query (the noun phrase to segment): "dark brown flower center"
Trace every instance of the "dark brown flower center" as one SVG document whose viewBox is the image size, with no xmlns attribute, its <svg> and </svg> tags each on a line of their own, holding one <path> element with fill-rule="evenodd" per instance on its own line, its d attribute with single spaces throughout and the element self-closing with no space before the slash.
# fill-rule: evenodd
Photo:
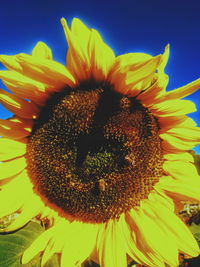
<svg viewBox="0 0 200 267">
<path fill-rule="evenodd" d="M 49 203 L 55 206 L 61 213 L 82 221 L 102 223 L 110 219 L 118 218 L 120 214 L 138 205 L 142 199 L 147 198 L 154 185 L 162 175 L 162 160 L 161 141 L 158 134 L 159 127 L 157 121 L 153 115 L 135 99 L 124 96 L 113 91 L 106 87 L 102 87 L 91 89 L 67 89 L 63 92 L 53 96 L 41 113 L 35 124 L 27 146 L 27 161 L 29 175 L 37 192 Z"/>
</svg>

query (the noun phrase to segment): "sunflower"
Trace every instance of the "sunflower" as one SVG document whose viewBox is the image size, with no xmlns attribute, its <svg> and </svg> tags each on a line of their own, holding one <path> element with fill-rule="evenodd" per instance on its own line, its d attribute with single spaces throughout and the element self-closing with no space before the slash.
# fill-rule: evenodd
<svg viewBox="0 0 200 267">
<path fill-rule="evenodd" d="M 53 60 L 50 48 L 42 42 L 38 42 L 31 54 L 19 54 L 12 56 L 1 55 L 0 59 L 7 69 L 0 71 L 0 78 L 10 91 L 0 90 L 0 102 L 15 115 L 7 120 L 0 119 L 0 180 L 1 184 L 0 201 L 5 204 L 0 207 L 0 217 L 15 213 L 20 215 L 4 230 L 9 232 L 20 228 L 33 218 L 49 221 L 49 227 L 23 252 L 22 263 L 27 263 L 36 255 L 42 252 L 42 266 L 55 253 L 61 254 L 60 267 L 79 266 L 87 259 L 92 259 L 105 267 L 127 267 L 127 259 L 131 258 L 140 264 L 154 267 L 177 266 L 179 252 L 189 257 L 199 256 L 199 247 L 187 227 L 176 214 L 176 210 L 183 202 L 200 201 L 200 178 L 193 163 L 193 157 L 188 151 L 200 143 L 200 130 L 192 119 L 185 114 L 196 111 L 194 102 L 182 99 L 200 88 L 200 79 L 172 91 L 166 91 L 168 77 L 164 71 L 169 55 L 169 46 L 166 46 L 164 53 L 156 56 L 152 56 L 144 53 L 132 53 L 116 56 L 110 47 L 102 39 L 98 32 L 85 26 L 79 19 L 74 18 L 70 29 L 64 18 L 61 21 L 68 44 L 67 62 L 65 66 Z"/>
</svg>

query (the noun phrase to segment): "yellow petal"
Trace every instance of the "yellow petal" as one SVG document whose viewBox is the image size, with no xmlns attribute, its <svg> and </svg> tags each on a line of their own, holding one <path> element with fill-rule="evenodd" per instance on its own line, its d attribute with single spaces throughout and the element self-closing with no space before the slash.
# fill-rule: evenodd
<svg viewBox="0 0 200 267">
<path fill-rule="evenodd" d="M 54 241 L 51 240 L 53 239 L 49 240 L 49 241 L 46 248 L 45 249 L 43 255 L 42 254 L 41 267 L 42 267 L 46 264 L 48 260 L 52 257 L 54 253 L 56 253 L 55 249 L 54 251 L 54 245 L 55 247 Z"/>
<path fill-rule="evenodd" d="M 199 176 L 196 168 L 195 165 L 189 162 L 184 162 L 179 159 L 180 160 L 174 161 L 168 161 L 166 160 L 163 165 L 163 169 L 171 176 L 178 180 L 182 181 L 186 180 L 185 181 L 191 182 L 191 184 L 197 182 L 195 181 L 200 182 L 200 178 Z"/>
<path fill-rule="evenodd" d="M 26 161 L 24 157 L 20 157 L 22 158 L 18 158 L 11 161 L 0 163 L 0 180 L 10 177 L 11 177 L 17 174 L 23 170 L 26 166 Z"/>
<path fill-rule="evenodd" d="M 14 212 L 19 210 L 29 198 L 32 193 L 32 185 L 31 185 L 27 175 L 27 172 L 25 170 L 16 175 L 15 178 L 3 185 L 0 191 L 0 202 L 5 204 L 0 206 L 0 217 L 2 217 L 10 214 Z M 23 193 L 22 195 L 22 191 L 23 189 Z"/>
<path fill-rule="evenodd" d="M 185 97 L 193 93 L 199 89 L 200 89 L 200 78 L 184 86 L 177 89 L 175 89 L 166 93 L 167 94 L 163 96 L 158 99 L 158 102 L 160 102 L 171 99 L 171 100 L 176 99 L 184 98 Z"/>
<path fill-rule="evenodd" d="M 156 116 L 161 117 L 174 116 L 178 116 L 190 113 L 196 111 L 196 107 L 194 103 L 188 100 L 168 100 L 158 104 L 156 104 L 151 107 L 151 110 Z"/>
<path fill-rule="evenodd" d="M 150 266 L 153 267 L 165 267 L 165 265 L 162 257 L 151 247 L 147 244 L 140 232 L 136 223 L 133 218 L 134 215 L 132 214 L 136 211 L 132 210 L 128 213 L 126 215 L 126 221 L 129 225 L 130 228 L 132 232 L 132 235 L 135 240 L 135 242 L 137 246 L 140 251 L 143 251 L 143 254 L 148 258 L 150 258 L 151 264 Z"/>
<path fill-rule="evenodd" d="M 23 69 L 19 63 L 17 61 L 15 56 L 0 55 L 0 63 L 1 61 L 4 65 L 6 67 L 11 70 L 22 71 L 23 71 Z"/>
<path fill-rule="evenodd" d="M 40 106 L 44 105 L 44 104 L 49 97 L 48 92 L 44 92 L 35 86 L 35 81 L 33 85 L 33 86 L 29 84 L 30 85 L 25 84 L 22 82 L 21 81 L 17 82 L 12 82 L 3 80 L 4 85 L 12 92 L 19 97 L 29 99 L 34 102 L 38 105 Z M 46 89 L 44 86 L 44 90 L 46 91 Z"/>
<path fill-rule="evenodd" d="M 160 138 L 163 139 L 162 143 L 162 147 L 164 151 L 167 151 L 164 153 L 171 152 L 176 152 L 178 150 L 182 151 L 186 150 L 190 150 L 194 147 L 200 143 L 197 141 L 190 141 L 186 142 L 186 141 L 176 137 L 170 134 L 163 133 L 165 134 L 160 134 Z"/>
<path fill-rule="evenodd" d="M 73 76 L 70 73 L 65 66 L 55 61 L 46 59 L 42 59 L 32 56 L 25 54 L 19 54 L 16 56 L 18 61 L 23 68 L 23 74 L 28 76 L 36 80 L 52 85 L 56 85 L 58 90 L 62 87 L 64 87 L 68 85 L 73 87 L 75 83 Z"/>
<path fill-rule="evenodd" d="M 186 128 L 173 128 L 167 131 L 166 132 L 166 133 L 181 139 L 187 142 L 189 141 L 193 141 L 198 142 L 200 143 L 200 128 L 196 127 L 188 127 Z"/>
<path fill-rule="evenodd" d="M 48 59 L 52 59 L 52 52 L 50 48 L 44 43 L 40 41 L 39 41 L 33 49 L 32 51 L 32 55 L 37 57 L 40 58 Z"/>
<path fill-rule="evenodd" d="M 7 228 L 6 226 L 5 232 L 8 232 L 16 230 L 20 228 L 30 221 L 30 220 L 38 215 L 44 206 L 41 200 L 36 202 L 34 197 L 34 193 L 33 193 L 29 195 L 29 197 L 26 202 L 21 208 L 21 213 Z"/>
<path fill-rule="evenodd" d="M 0 71 L 0 78 L 4 81 L 14 85 L 21 87 L 25 89 L 26 89 L 27 87 L 28 91 L 26 95 L 27 97 L 29 90 L 31 95 L 32 90 L 33 91 L 45 92 L 45 86 L 44 84 L 34 80 L 16 71 L 12 71 Z"/>
<path fill-rule="evenodd" d="M 169 43 L 167 46 L 166 44 L 165 50 L 162 56 L 161 61 L 159 65 L 158 69 L 160 72 L 164 72 L 164 70 L 167 64 L 169 58 L 170 48 Z"/>
<path fill-rule="evenodd" d="M 61 263 L 61 267 L 62 267 L 66 266 L 66 262 L 67 262 L 67 266 L 75 266 L 79 265 L 89 257 L 94 249 L 98 226 L 93 224 L 86 224 L 78 222 L 74 222 L 69 225 L 70 234 L 66 234 L 66 241 L 62 252 Z"/>
<path fill-rule="evenodd" d="M 134 260 L 138 263 L 152 267 L 155 267 L 155 263 L 156 259 L 151 259 L 152 255 L 144 253 L 140 250 L 137 247 L 137 243 L 135 238 L 136 237 L 132 235 L 134 234 L 133 232 L 131 236 L 131 230 L 129 226 L 128 222 L 124 221 L 124 218 L 119 221 L 119 226 L 121 229 L 125 241 L 127 254 Z"/>
<path fill-rule="evenodd" d="M 110 47 L 105 44 L 102 39 L 98 32 L 92 28 L 89 42 L 88 47 L 89 58 L 91 63 L 91 68 L 90 72 L 92 73 L 92 78 L 93 76 L 96 81 L 104 81 L 107 77 L 109 71 L 114 62 L 115 55 L 114 54 Z"/>
<path fill-rule="evenodd" d="M 119 93 L 127 94 L 131 96 L 134 96 L 138 94 L 142 89 L 140 88 L 139 90 L 135 90 L 134 86 L 135 86 L 140 82 L 144 80 L 154 73 L 161 59 L 161 55 L 154 57 L 151 58 L 141 63 L 137 63 L 132 65 L 127 63 L 127 66 L 124 62 L 122 62 L 127 60 L 127 55 L 123 55 L 118 58 L 116 58 L 116 61 L 110 72 L 109 77 L 110 82 L 114 85 L 116 91 L 121 92 Z"/>
<path fill-rule="evenodd" d="M 184 181 L 180 182 L 180 180 L 176 180 L 170 177 L 162 177 L 156 185 L 155 187 L 164 190 L 172 199 L 180 201 L 200 201 L 200 181 L 197 181 L 196 178 L 194 183 L 191 183 L 188 179 L 188 183 L 187 181 Z"/>
<path fill-rule="evenodd" d="M 76 78 L 78 80 L 84 80 L 88 79 L 90 74 L 88 70 L 89 62 L 88 54 L 86 51 L 86 42 L 80 42 L 78 41 L 78 37 L 72 32 L 70 30 L 65 19 L 63 18 L 62 17 L 61 21 L 66 38 L 68 43 L 67 62 L 67 66 Z M 88 41 L 89 39 L 89 35 L 88 37 L 89 32 L 85 31 L 85 37 L 84 39 Z"/>
<path fill-rule="evenodd" d="M 5 91 L 0 89 L 0 102 L 9 110 L 20 117 L 25 118 L 35 118 L 39 112 L 39 108 L 32 102 L 29 102 L 23 99 L 21 99 L 14 95 Z"/>
<path fill-rule="evenodd" d="M 165 73 L 161 74 L 158 73 L 155 82 L 154 82 L 143 92 L 137 96 L 137 99 L 141 101 L 143 105 L 147 106 L 148 107 L 152 106 L 157 98 L 161 95 L 165 93 L 165 90 L 169 80 L 168 75 L 164 74 Z"/>
<path fill-rule="evenodd" d="M 50 229 L 45 230 L 45 232 L 41 233 L 41 235 L 35 240 L 33 242 L 25 251 L 23 254 L 22 259 L 22 264 L 26 264 L 40 252 L 44 250 L 53 234 L 54 228 L 50 228 Z"/>
<path fill-rule="evenodd" d="M 127 266 L 126 257 L 126 253 L 124 244 L 122 240 L 121 233 L 116 230 L 118 229 L 117 224 L 119 222 L 112 220 L 114 221 L 109 221 L 105 228 L 103 225 L 100 233 L 99 231 L 99 234 L 97 242 L 97 249 L 99 256 L 100 265 L 102 266 L 119 267 L 125 267 Z"/>
<path fill-rule="evenodd" d="M 13 140 L 11 140 L 7 138 L 0 138 L 0 147 L 3 149 L 0 151 L 0 155 L 1 153 L 3 154 L 5 153 L 6 154 L 8 150 L 10 154 L 10 152 L 15 150 L 18 153 L 26 153 L 26 145 Z"/>
<path fill-rule="evenodd" d="M 191 154 L 187 152 L 182 152 L 184 153 L 167 154 L 166 154 L 162 157 L 164 157 L 164 159 L 171 161 L 177 161 L 177 160 L 185 162 L 192 162 L 192 163 L 194 162 L 194 158 L 193 158 L 192 154 Z"/>
<path fill-rule="evenodd" d="M 141 238 L 149 248 L 153 249 L 156 253 L 162 257 L 165 263 L 167 263 L 171 266 L 177 267 L 178 263 L 178 252 L 172 240 L 168 237 L 166 232 L 162 231 L 160 227 L 155 222 L 140 209 L 136 212 L 135 213 L 131 211 L 131 215 L 137 226 L 137 228 L 140 233 Z M 163 246 L 163 240 L 165 240 L 165 246 Z"/>
<path fill-rule="evenodd" d="M 182 221 L 175 214 L 168 209 L 162 204 L 154 200 L 155 201 L 148 202 L 147 200 L 144 212 L 150 217 L 154 220 L 159 220 L 159 225 L 163 230 L 165 232 L 173 239 L 173 243 L 177 245 L 178 249 L 183 253 L 185 253 L 193 257 L 195 257 L 199 255 L 199 250 L 198 245 L 195 239 L 190 231 Z"/>
<path fill-rule="evenodd" d="M 71 32 L 65 19 L 62 17 L 61 21 L 66 37 L 69 46 L 67 56 L 67 65 L 69 69 L 79 81 L 88 79 L 92 77 L 99 81 L 104 80 L 107 76 L 109 70 L 114 60 L 114 54 L 110 47 L 105 44 L 97 31 L 88 29 L 80 20 L 74 19 L 72 23 Z"/>
</svg>

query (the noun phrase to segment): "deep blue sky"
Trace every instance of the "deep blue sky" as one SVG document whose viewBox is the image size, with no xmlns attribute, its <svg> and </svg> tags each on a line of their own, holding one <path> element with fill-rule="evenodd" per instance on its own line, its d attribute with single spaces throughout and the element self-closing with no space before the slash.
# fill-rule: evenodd
<svg viewBox="0 0 200 267">
<path fill-rule="evenodd" d="M 29 53 L 37 41 L 45 41 L 52 49 L 54 54 L 54 58 L 60 62 L 65 63 L 65 55 L 67 47 L 64 35 L 59 21 L 61 17 L 65 17 L 70 23 L 73 17 L 77 17 L 83 20 L 86 24 L 99 30 L 103 36 L 105 41 L 112 47 L 117 55 L 129 52 L 145 52 L 155 55 L 163 52 L 165 45 L 170 43 L 171 49 L 171 56 L 166 70 L 170 77 L 169 90 L 175 88 L 179 87 L 200 77 L 200 0 L 194 0 L 118 0 L 114 1 L 104 0 L 82 0 L 78 1 L 58 0 L 8 0 L 1 3 L 0 16 L 0 54 L 14 54 L 22 52 Z M 187 98 L 196 102 L 199 111 L 190 116 L 197 120 L 200 127 L 200 91 Z M 8 117 L 9 113 L 0 106 L 0 117 L 4 118 Z M 200 146 L 196 150 L 200 154 Z"/>
</svg>

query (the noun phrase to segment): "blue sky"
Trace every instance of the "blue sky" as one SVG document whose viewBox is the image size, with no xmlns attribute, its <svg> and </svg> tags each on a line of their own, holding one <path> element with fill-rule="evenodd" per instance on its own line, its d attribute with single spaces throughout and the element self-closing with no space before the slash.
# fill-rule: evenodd
<svg viewBox="0 0 200 267">
<path fill-rule="evenodd" d="M 0 54 L 10 54 L 10 55 L 22 52 L 30 53 L 37 41 L 44 41 L 52 48 L 55 59 L 64 64 L 67 46 L 60 22 L 60 18 L 64 17 L 70 22 L 74 16 L 81 19 L 89 26 L 95 28 L 100 31 L 104 39 L 113 49 L 117 55 L 129 52 L 145 52 L 154 55 L 162 53 L 166 44 L 170 43 L 171 51 L 170 58 L 166 70 L 170 77 L 169 90 L 182 86 L 200 77 L 200 33 L 199 29 L 200 21 L 200 0 L 151 0 L 106 0 L 79 0 L 81 1 L 55 0 L 12 0 L 1 3 L 0 16 Z M 200 127 L 200 91 L 187 98 L 195 102 L 199 111 L 190 116 L 196 120 Z M 0 117 L 5 118 L 10 115 L 1 105 L 0 110 Z M 200 145 L 195 149 L 200 155 Z"/>
</svg>

